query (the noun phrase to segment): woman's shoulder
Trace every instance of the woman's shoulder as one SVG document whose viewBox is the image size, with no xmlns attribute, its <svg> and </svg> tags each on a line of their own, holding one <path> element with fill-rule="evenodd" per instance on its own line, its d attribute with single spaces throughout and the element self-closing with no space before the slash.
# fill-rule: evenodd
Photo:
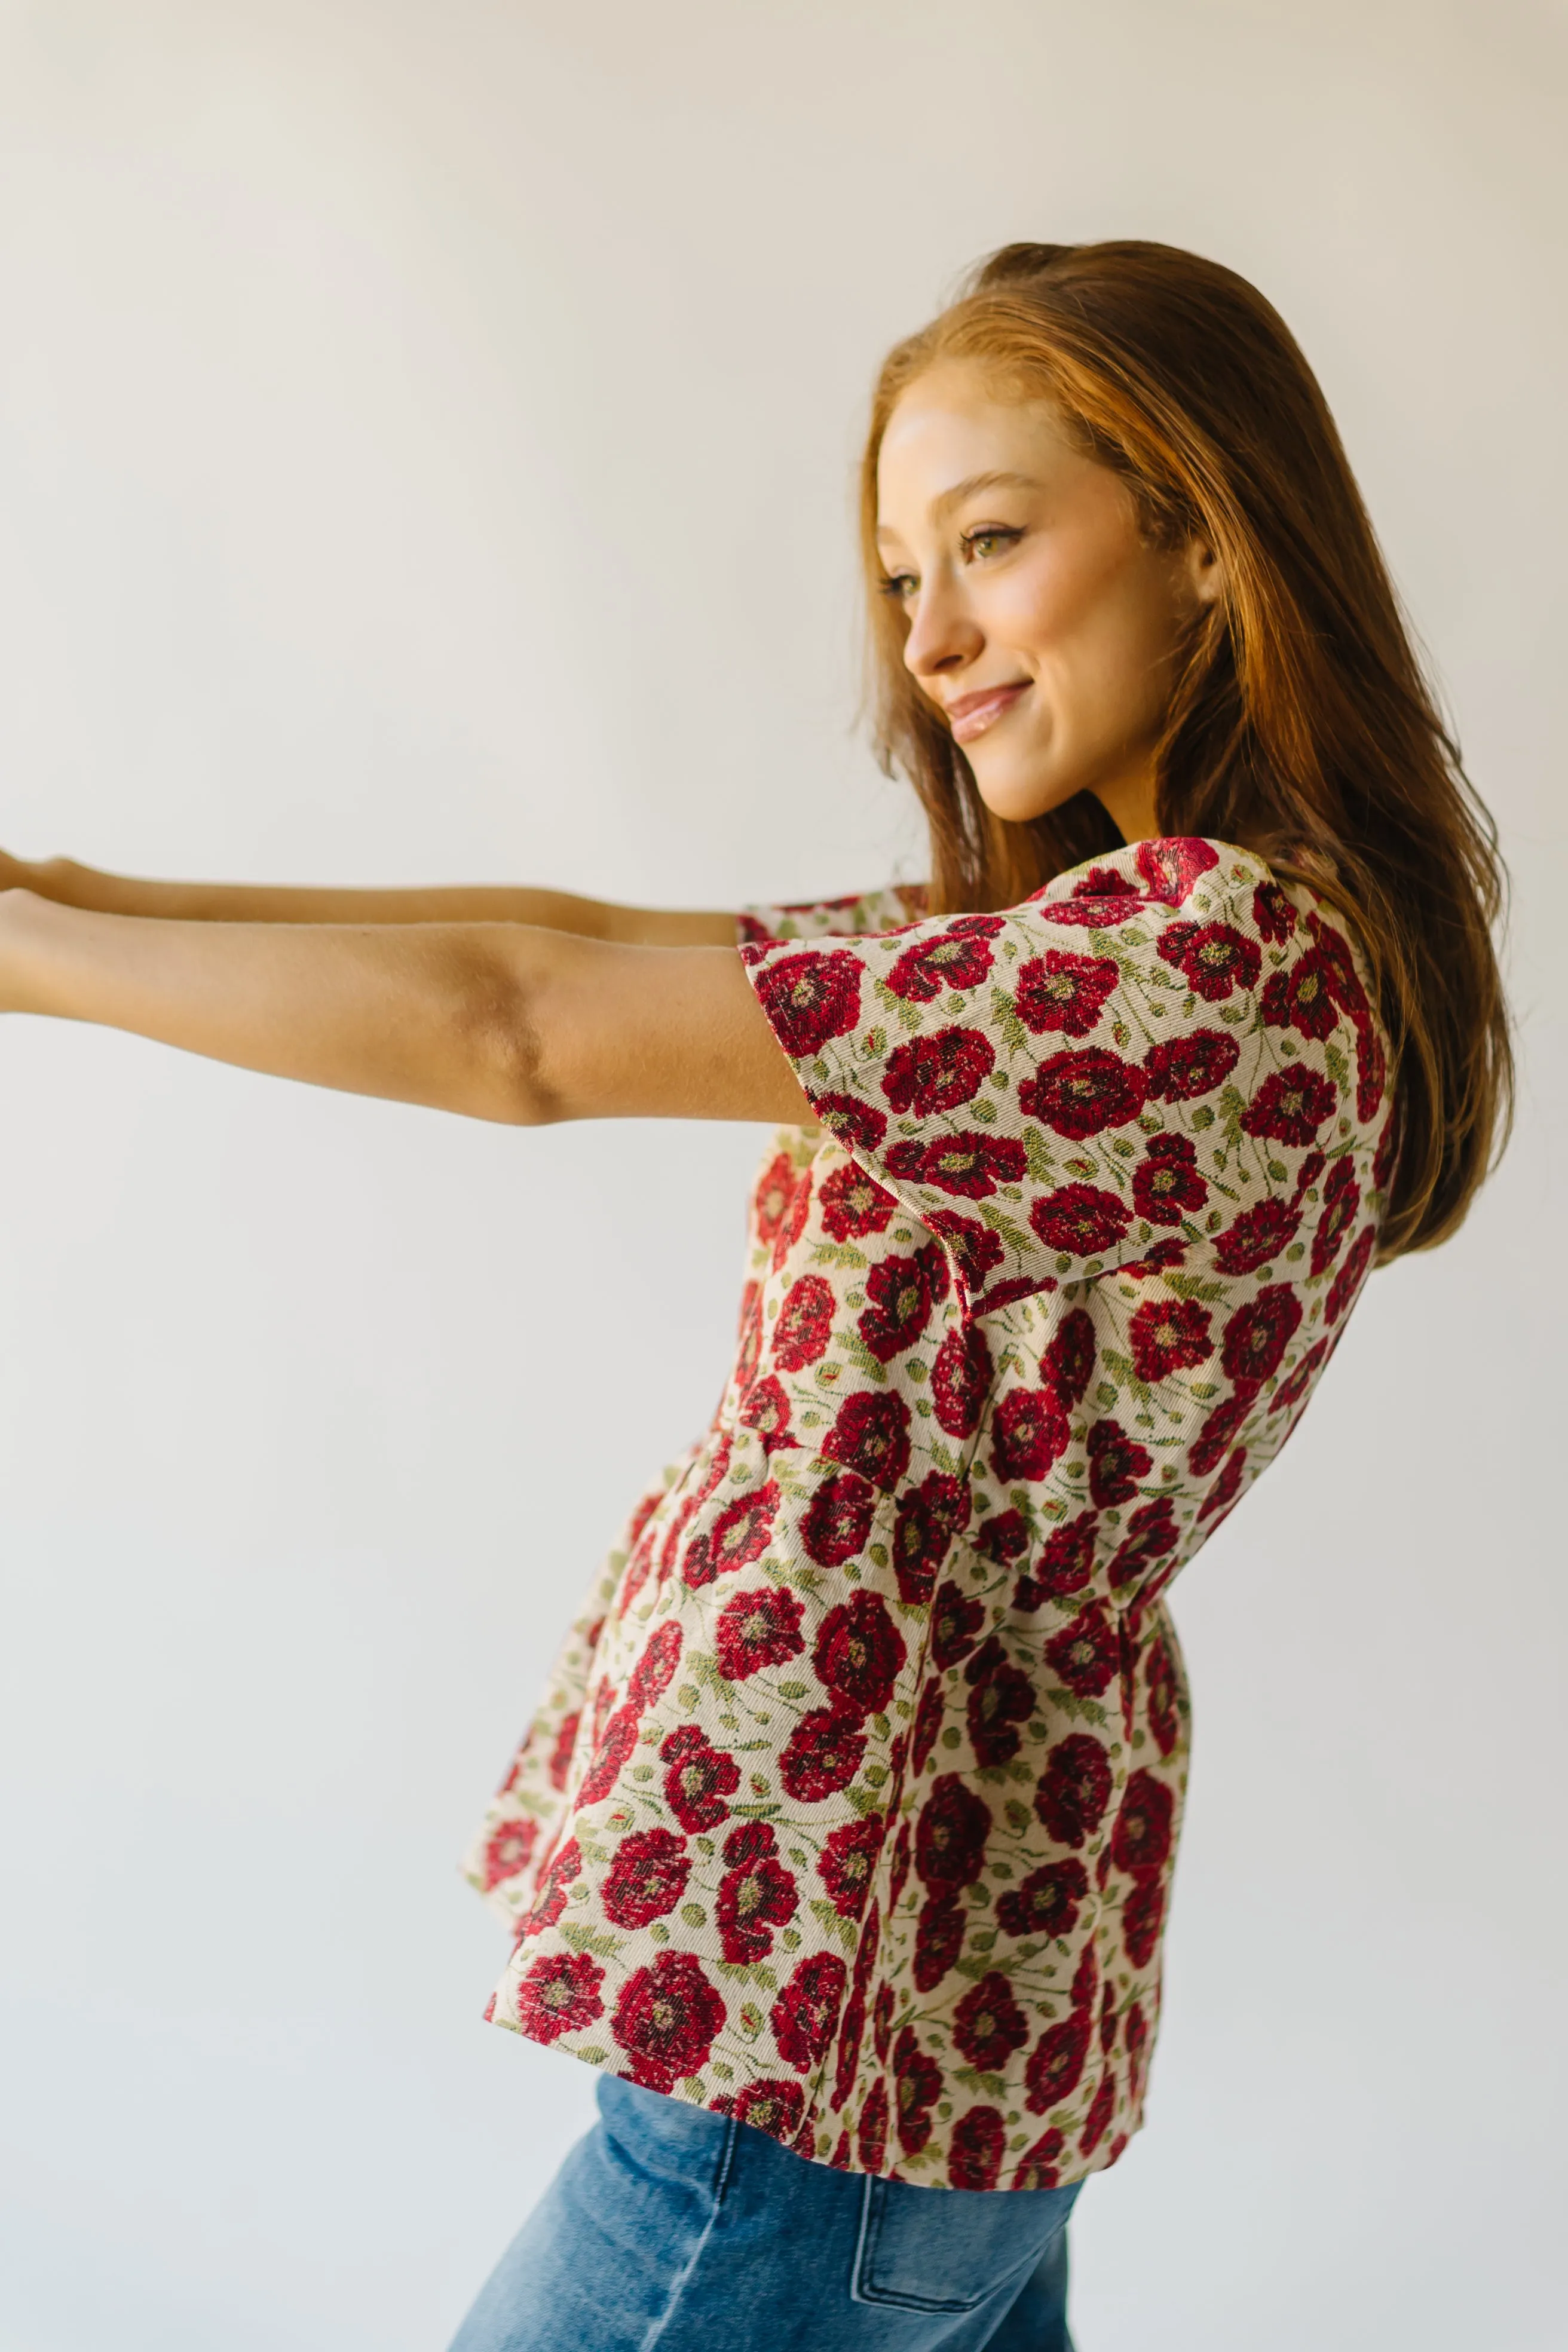
<svg viewBox="0 0 1568 2352">
<path fill-rule="evenodd" d="M 812 900 L 749 904 L 736 916 L 741 942 L 752 945 L 833 937 L 879 936 L 921 920 L 927 913 L 929 892 L 922 882 L 894 882 L 868 891 Z"/>
</svg>

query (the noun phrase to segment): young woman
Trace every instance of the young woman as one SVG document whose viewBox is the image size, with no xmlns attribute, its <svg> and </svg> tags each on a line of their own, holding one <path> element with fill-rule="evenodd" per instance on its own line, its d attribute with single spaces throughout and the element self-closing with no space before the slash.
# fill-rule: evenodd
<svg viewBox="0 0 1568 2352">
<path fill-rule="evenodd" d="M 1461 1220 L 1503 1130 L 1511 1065 L 1490 929 L 1500 895 L 1494 836 L 1435 712 L 1322 395 L 1281 321 L 1235 274 L 1170 247 L 1010 246 L 881 371 L 863 469 L 879 749 L 912 780 L 931 821 L 929 884 L 732 916 L 642 912 L 523 889 L 344 893 L 138 885 L 62 863 L 2 874 L 0 1003 L 109 1024 L 267 1072 L 516 1123 L 633 1115 L 780 1120 L 753 1195 L 737 1359 L 712 1426 L 626 1528 L 472 1850 L 471 1874 L 516 1928 L 492 2017 L 601 2069 L 601 2114 L 459 2332 L 460 2352 L 1066 2346 L 1066 2217 L 1086 2175 L 1113 2163 L 1141 2123 L 1184 1779 L 1188 1705 L 1164 1590 L 1295 1427 L 1373 1263 L 1441 1241 Z"/>
</svg>

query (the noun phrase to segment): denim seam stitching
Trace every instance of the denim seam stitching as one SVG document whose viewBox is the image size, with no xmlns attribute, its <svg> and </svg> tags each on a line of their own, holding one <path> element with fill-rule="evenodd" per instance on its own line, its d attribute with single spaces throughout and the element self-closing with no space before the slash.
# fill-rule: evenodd
<svg viewBox="0 0 1568 2352">
<path fill-rule="evenodd" d="M 880 2208 L 877 2209 L 877 2219 L 873 2221 L 876 2189 L 884 2185 L 877 2176 L 867 2175 L 862 2205 L 862 2214 L 851 2282 L 851 2299 L 871 2307 L 892 2307 L 935 2315 L 963 2315 L 977 2309 L 987 2299 L 984 2294 L 972 2301 L 941 2300 L 875 2288 L 868 2275 L 880 2233 Z"/>
<path fill-rule="evenodd" d="M 652 2352 L 674 2315 L 682 2294 L 699 2262 L 718 2219 L 731 2165 L 738 2128 L 735 2118 L 728 2118 L 713 2183 L 711 2209 L 688 2260 L 672 2284 L 664 2311 L 650 2323 L 638 2352 Z"/>
</svg>

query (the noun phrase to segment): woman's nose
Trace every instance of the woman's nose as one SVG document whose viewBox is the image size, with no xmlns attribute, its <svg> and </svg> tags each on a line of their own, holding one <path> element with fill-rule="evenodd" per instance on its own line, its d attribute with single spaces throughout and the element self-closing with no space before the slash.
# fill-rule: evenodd
<svg viewBox="0 0 1568 2352">
<path fill-rule="evenodd" d="M 918 594 L 904 647 L 904 663 L 917 677 L 927 678 L 962 667 L 973 659 L 983 645 L 983 635 L 968 612 L 963 596 L 939 577 L 923 583 Z"/>
</svg>

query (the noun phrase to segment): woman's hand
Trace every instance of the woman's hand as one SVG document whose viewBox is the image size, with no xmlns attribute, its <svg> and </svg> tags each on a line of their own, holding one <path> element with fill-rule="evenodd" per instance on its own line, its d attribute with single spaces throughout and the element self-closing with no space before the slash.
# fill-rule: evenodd
<svg viewBox="0 0 1568 2352">
<path fill-rule="evenodd" d="M 635 947 L 507 921 L 359 925 L 203 922 L 127 917 L 62 906 L 26 887 L 0 892 L 0 1009 L 100 1023 L 258 1071 L 519 1125 L 593 1117 L 679 1117 L 807 1121 L 815 1116 L 755 1000 L 733 947 Z"/>
</svg>

